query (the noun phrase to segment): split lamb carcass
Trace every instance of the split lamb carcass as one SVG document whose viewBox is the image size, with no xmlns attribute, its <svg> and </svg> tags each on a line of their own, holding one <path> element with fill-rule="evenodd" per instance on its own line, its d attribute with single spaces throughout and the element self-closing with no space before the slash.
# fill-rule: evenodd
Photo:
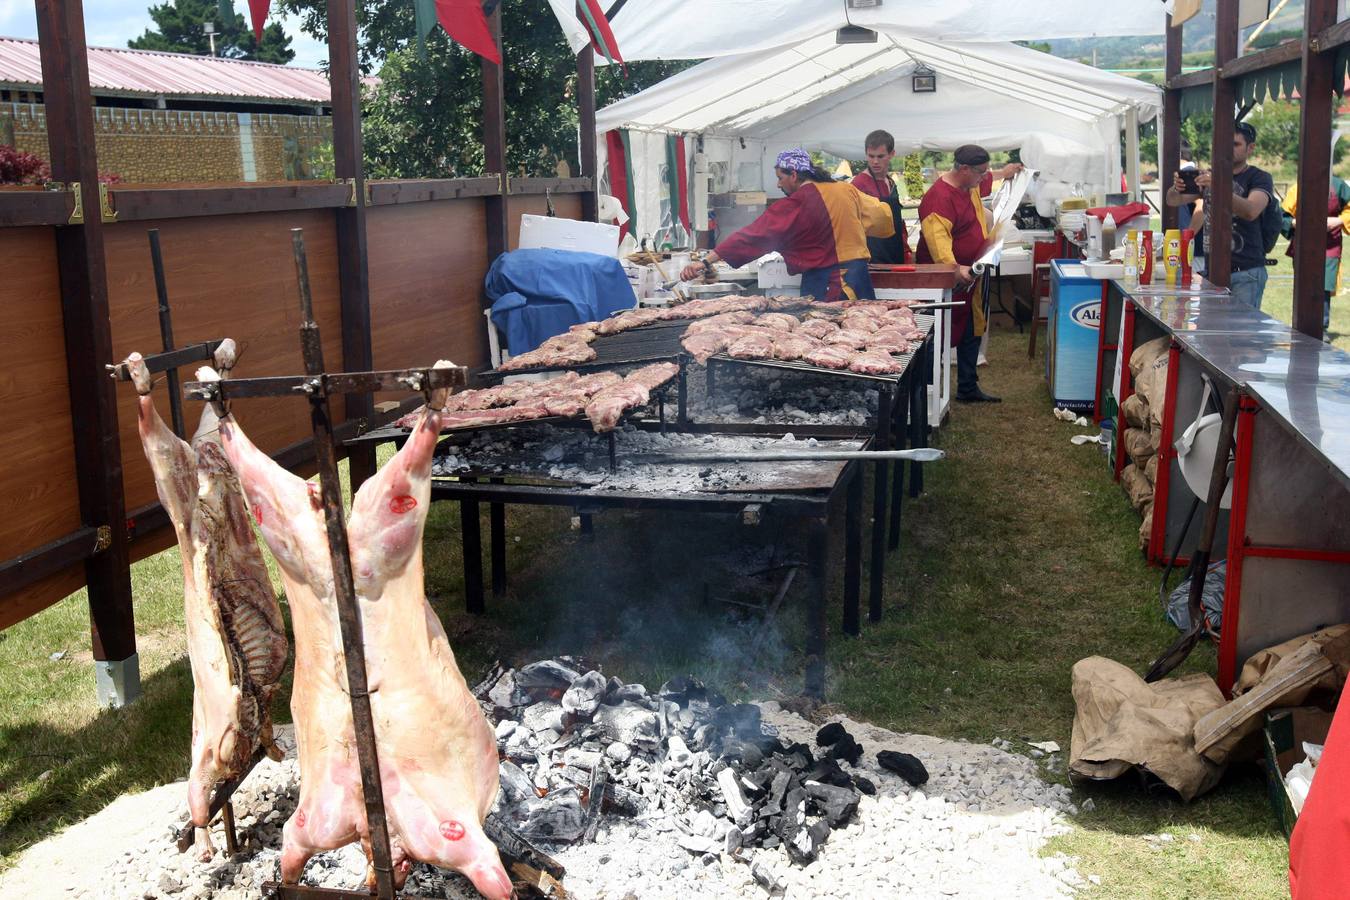
<svg viewBox="0 0 1350 900">
<path fill-rule="evenodd" d="M 138 394 L 138 430 L 155 479 L 157 493 L 175 528 L 183 568 L 185 623 L 194 690 L 188 803 L 197 858 L 207 860 L 215 853 L 209 835 L 210 795 L 219 782 L 242 775 L 259 746 L 275 760 L 283 756 L 272 739 L 270 704 L 285 666 L 288 646 L 278 602 L 250 523 L 239 481 L 217 439 L 217 415 L 207 407 L 190 446 L 163 422 L 151 398 L 151 377 L 140 354 L 134 353 L 124 362 Z M 215 364 L 226 371 L 234 364 L 235 342 L 226 339 L 215 353 Z"/>
<path fill-rule="evenodd" d="M 682 347 L 700 364 L 706 364 L 710 357 L 721 352 L 728 346 L 729 336 L 723 331 L 712 329 L 693 334 L 687 334 L 682 340 Z"/>
<path fill-rule="evenodd" d="M 650 389 L 640 382 L 626 380 L 599 391 L 588 403 L 585 410 L 596 434 L 613 430 L 617 425 L 624 412 L 629 409 L 645 405 L 650 400 Z"/>
<path fill-rule="evenodd" d="M 513 890 L 497 851 L 481 827 L 498 793 L 498 760 L 494 734 L 460 672 L 440 621 L 425 599 L 421 541 L 430 499 L 430 475 L 445 393 L 439 390 L 402 448 L 356 493 L 346 531 L 361 622 L 370 698 L 396 882 L 401 887 L 414 860 L 459 870 L 490 900 L 507 900 Z M 292 698 L 301 773 L 300 802 L 283 829 L 282 881 L 295 885 L 312 854 L 359 840 L 370 845 L 335 597 L 333 572 L 319 486 L 293 475 L 252 444 L 229 413 L 219 422 L 222 443 L 241 480 L 249 506 L 280 568 L 292 612 L 296 639 L 295 679 Z M 213 380 L 217 374 L 207 367 L 198 371 L 199 381 Z"/>
<path fill-rule="evenodd" d="M 641 384 L 653 392 L 679 374 L 679 366 L 674 363 L 665 362 L 647 365 L 632 372 L 625 377 L 625 381 Z"/>
</svg>

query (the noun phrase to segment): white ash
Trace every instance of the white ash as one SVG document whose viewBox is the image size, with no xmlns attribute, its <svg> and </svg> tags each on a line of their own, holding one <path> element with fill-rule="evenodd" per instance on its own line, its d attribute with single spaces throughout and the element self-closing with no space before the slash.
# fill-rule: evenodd
<svg viewBox="0 0 1350 900">
<path fill-rule="evenodd" d="M 708 764 L 701 754 L 665 737 L 653 745 L 649 728 L 628 747 L 629 754 L 604 752 L 617 783 L 636 784 L 652 802 L 638 817 L 603 816 L 592 842 L 538 845 L 566 867 L 564 886 L 578 900 L 649 898 L 936 896 L 1036 898 L 1067 895 L 1086 881 L 1075 871 L 1072 858 L 1039 856 L 1047 839 L 1068 829 L 1064 812 L 1075 813 L 1067 787 L 1043 783 L 1032 760 L 993 747 L 892 732 L 836 716 L 865 749 L 855 773 L 869 778 L 878 788 L 876 796 L 863 796 L 855 814 L 805 867 L 792 864 L 784 849 L 727 848 L 728 820 L 690 805 L 680 787 Z M 261 883 L 278 878 L 281 826 L 295 809 L 298 770 L 288 727 L 279 736 L 289 755 L 280 764 L 264 759 L 234 797 L 242 853 L 203 863 L 177 851 L 170 836 L 186 817 L 179 810 L 187 789 L 182 781 L 124 799 L 98 815 L 30 849 L 0 880 L 0 890 L 17 895 L 116 898 L 256 898 Z M 367 863 L 357 844 L 316 855 L 305 870 L 304 884 L 353 889 L 361 886 Z M 417 864 L 404 890 L 425 897 L 474 898 L 477 892 L 460 875 Z M 811 744 L 819 727 L 772 702 L 758 704 L 764 722 L 784 740 Z M 911 753 L 923 760 L 931 778 L 918 790 L 876 765 L 876 753 L 883 748 Z M 126 826 L 124 800 L 159 821 L 156 837 Z M 634 703 L 646 694 L 640 685 L 625 685 L 621 703 Z M 593 763 L 583 746 L 551 750 Z M 498 732 L 507 743 L 524 725 Z M 212 838 L 221 849 L 225 842 L 218 823 Z"/>
<path fill-rule="evenodd" d="M 767 490 L 794 473 L 815 474 L 820 462 L 653 464 L 630 458 L 640 454 L 691 452 L 743 453 L 764 450 L 801 449 L 822 446 L 816 438 L 799 439 L 790 432 L 780 437 L 769 437 L 649 432 L 626 425 L 615 432 L 618 465 L 612 474 L 609 470 L 608 438 L 586 431 L 541 425 L 479 432 L 463 444 L 443 445 L 433 463 L 432 476 L 446 477 L 469 473 L 516 474 L 587 486 L 592 491 L 641 491 L 671 493 Z M 829 449 L 848 450 L 861 448 L 860 442 L 827 441 Z"/>
<path fill-rule="evenodd" d="M 715 395 L 707 394 L 707 367 L 692 365 L 687 368 L 687 406 L 691 421 L 708 423 L 797 424 L 864 427 L 876 417 L 879 393 L 871 382 L 826 375 L 790 373 L 784 370 L 752 366 L 718 367 Z"/>
</svg>

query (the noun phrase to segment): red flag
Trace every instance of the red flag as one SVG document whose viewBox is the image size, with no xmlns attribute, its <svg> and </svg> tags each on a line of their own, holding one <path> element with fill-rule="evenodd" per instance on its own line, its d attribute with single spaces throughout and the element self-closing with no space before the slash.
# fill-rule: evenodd
<svg viewBox="0 0 1350 900">
<path fill-rule="evenodd" d="M 481 0 L 436 0 L 437 18 L 444 30 L 456 41 L 469 50 L 496 64 L 501 65 L 501 57 L 482 9 Z"/>
<path fill-rule="evenodd" d="M 626 65 L 621 55 L 614 35 L 609 23 L 600 7 L 598 0 L 580 0 L 579 7 L 581 22 L 591 37 L 592 45 L 602 53 L 611 64 L 618 61 L 627 76 Z"/>
<path fill-rule="evenodd" d="M 679 219 L 683 226 L 687 235 L 692 239 L 693 235 L 690 220 L 688 186 L 688 168 L 684 134 L 676 135 L 675 153 L 678 178 L 677 182 L 679 194 L 677 208 Z"/>
<path fill-rule="evenodd" d="M 626 149 L 619 129 L 606 132 L 607 156 L 607 165 L 610 177 L 610 192 L 626 207 L 632 207 L 629 185 Z M 619 226 L 621 239 L 629 230 L 629 225 L 626 223 Z M 635 211 L 629 208 L 625 210 L 631 215 Z"/>
<path fill-rule="evenodd" d="M 256 40 L 261 41 L 266 18 L 268 14 L 270 5 L 270 0 L 248 0 L 249 8 L 254 32 Z"/>
</svg>

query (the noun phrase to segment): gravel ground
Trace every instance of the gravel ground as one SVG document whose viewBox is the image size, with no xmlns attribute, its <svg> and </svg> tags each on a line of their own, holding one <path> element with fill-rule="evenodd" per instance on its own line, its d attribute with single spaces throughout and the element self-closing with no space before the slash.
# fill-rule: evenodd
<svg viewBox="0 0 1350 900">
<path fill-rule="evenodd" d="M 851 824 L 832 835 L 816 860 L 804 868 L 791 864 L 782 848 L 733 855 L 693 855 L 678 845 L 679 831 L 664 810 L 638 820 L 609 817 L 593 844 L 547 848 L 568 870 L 564 885 L 579 900 L 763 897 L 770 895 L 752 876 L 752 865 L 780 881 L 782 897 L 912 897 L 1041 898 L 1067 895 L 1084 880 L 1065 857 L 1041 857 L 1046 839 L 1068 829 L 1065 814 L 1076 814 L 1067 788 L 1041 781 L 1035 761 L 994 747 L 893 732 L 835 716 L 865 747 L 859 770 L 879 787 L 876 797 L 864 797 Z M 186 818 L 184 781 L 123 797 L 96 815 L 28 850 L 0 879 L 0 895 L 84 898 L 255 898 L 262 882 L 277 878 L 282 824 L 293 810 L 299 789 L 289 726 L 278 737 L 289 753 L 281 763 L 263 760 L 236 795 L 235 805 L 242 847 L 239 857 L 202 863 L 176 851 L 170 836 Z M 367 867 L 357 844 L 316 856 L 306 870 L 305 883 L 356 889 Z M 427 897 L 476 898 L 465 879 L 418 865 L 404 890 Z M 930 781 L 918 790 L 876 765 L 876 752 L 885 748 L 914 754 L 928 767 Z M 778 728 L 782 739 L 811 743 L 818 726 L 772 702 L 761 704 L 765 722 Z M 218 826 L 212 834 L 218 849 L 225 843 Z"/>
</svg>

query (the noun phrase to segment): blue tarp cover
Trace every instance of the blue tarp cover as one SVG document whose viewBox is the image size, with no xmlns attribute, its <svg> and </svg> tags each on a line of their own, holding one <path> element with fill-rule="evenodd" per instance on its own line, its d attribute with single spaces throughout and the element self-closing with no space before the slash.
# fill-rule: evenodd
<svg viewBox="0 0 1350 900">
<path fill-rule="evenodd" d="M 634 307 L 636 300 L 624 269 L 616 258 L 590 253 L 548 249 L 521 249 L 502 254 L 492 265 L 485 279 L 485 289 L 492 303 L 491 318 L 496 327 L 505 334 L 510 352 L 514 355 L 536 348 L 546 339 L 565 331 L 574 324 L 601 320 L 618 310 Z"/>
</svg>

